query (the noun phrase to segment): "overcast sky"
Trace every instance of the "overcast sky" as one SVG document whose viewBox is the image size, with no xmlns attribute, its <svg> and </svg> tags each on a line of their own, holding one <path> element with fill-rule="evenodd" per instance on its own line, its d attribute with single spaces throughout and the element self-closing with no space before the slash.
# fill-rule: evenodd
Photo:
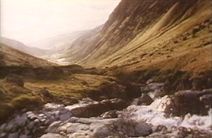
<svg viewBox="0 0 212 138">
<path fill-rule="evenodd" d="M 104 23 L 108 18 L 110 14 L 120 1 L 118 0 L 1 0 L 1 32 L 2 36 L 18 40 L 27 44 L 33 43 L 38 41 L 58 35 L 63 34 L 70 33 L 76 31 L 85 30 L 93 28 Z"/>
</svg>

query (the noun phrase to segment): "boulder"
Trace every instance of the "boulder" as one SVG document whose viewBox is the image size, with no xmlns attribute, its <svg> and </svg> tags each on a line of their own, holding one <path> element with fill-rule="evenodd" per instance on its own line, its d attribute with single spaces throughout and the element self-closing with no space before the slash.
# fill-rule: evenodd
<svg viewBox="0 0 212 138">
<path fill-rule="evenodd" d="M 151 82 L 150 84 L 147 80 L 147 86 L 149 90 L 149 94 L 151 94 L 151 97 L 154 98 L 162 97 L 166 95 L 166 93 L 164 89 L 164 83 Z"/>
<path fill-rule="evenodd" d="M 107 112 L 106 112 L 101 115 L 102 118 L 104 119 L 113 118 L 117 118 L 118 117 L 117 110 L 112 110 Z"/>
<path fill-rule="evenodd" d="M 26 135 L 22 135 L 18 138 L 33 138 L 30 136 Z"/>
<path fill-rule="evenodd" d="M 74 133 L 68 136 L 70 137 L 67 138 L 91 138 L 91 137 L 87 135 L 89 134 L 82 133 Z"/>
<path fill-rule="evenodd" d="M 127 93 L 125 87 L 121 85 L 116 83 L 117 82 L 113 82 L 109 83 L 104 83 L 99 87 L 97 88 L 99 89 L 92 90 L 87 93 L 87 97 L 91 98 L 91 99 L 99 101 L 100 100 L 107 99 L 111 99 L 116 98 L 123 99 L 127 98 Z"/>
<path fill-rule="evenodd" d="M 208 80 L 203 77 L 196 77 L 198 78 L 193 78 L 192 81 L 192 89 L 197 90 L 201 90 L 207 87 L 207 85 L 208 81 L 207 83 Z"/>
<path fill-rule="evenodd" d="M 19 136 L 19 134 L 17 133 L 12 133 L 8 135 L 8 138 L 18 138 Z"/>
<path fill-rule="evenodd" d="M 138 101 L 137 105 L 150 105 L 153 101 L 153 99 L 147 94 L 142 94 L 142 95 L 139 99 L 138 97 Z"/>
<path fill-rule="evenodd" d="M 100 102 L 92 104 L 84 105 L 86 106 L 77 107 L 71 110 L 72 115 L 76 117 L 93 117 L 98 116 L 105 112 L 112 110 L 120 110 L 126 107 L 127 105 L 128 104 L 124 101 L 120 99 L 111 99 L 107 100 L 104 100 Z"/>
<path fill-rule="evenodd" d="M 11 120 L 7 125 L 5 128 L 5 131 L 10 132 L 15 132 L 17 130 L 17 126 L 12 125 L 14 124 L 14 120 Z"/>
<path fill-rule="evenodd" d="M 110 137 L 108 136 L 115 137 L 132 137 L 147 136 L 151 134 L 152 133 L 152 129 L 151 126 L 146 123 L 142 121 L 128 120 L 120 119 L 116 119 L 118 120 L 113 121 L 108 124 L 105 124 L 104 126 L 97 128 L 94 132 L 93 137 L 99 138 L 106 137 Z"/>
<path fill-rule="evenodd" d="M 195 114 L 201 114 L 206 115 L 208 113 L 208 109 L 211 108 L 212 102 L 212 90 L 210 89 L 201 91 L 196 91 L 190 90 L 177 92 L 174 96 L 174 103 L 176 107 L 177 113 L 176 111 L 176 115 L 184 115 L 188 113 Z"/>
<path fill-rule="evenodd" d="M 72 123 L 66 128 L 68 129 L 66 129 L 68 134 L 70 134 L 82 131 L 84 130 L 85 131 L 89 130 L 89 125 L 81 123 Z"/>
<path fill-rule="evenodd" d="M 108 137 L 112 135 L 114 135 L 111 130 L 113 128 L 103 126 L 101 127 L 100 127 L 94 130 L 93 137 L 98 138 Z"/>
<path fill-rule="evenodd" d="M 2 131 L 0 131 L 1 133 L 0 134 L 0 138 L 5 138 L 7 135 L 8 134 Z"/>
<path fill-rule="evenodd" d="M 166 113 L 166 115 L 174 114 L 176 112 L 176 108 L 173 100 L 173 96 L 169 96 L 167 95 L 159 99 L 156 99 L 151 105 L 152 108 L 159 111 Z"/>
<path fill-rule="evenodd" d="M 62 122 L 63 121 L 67 120 L 71 117 L 71 113 L 67 112 L 68 113 L 62 114 L 60 115 L 59 118 Z"/>
<path fill-rule="evenodd" d="M 28 115 L 24 114 L 20 116 L 17 116 L 14 121 L 14 124 L 18 126 L 18 127 L 22 127 L 26 124 L 28 119 L 27 120 L 27 116 Z"/>
<path fill-rule="evenodd" d="M 149 125 L 144 122 L 140 121 L 141 122 L 136 122 L 135 125 L 135 135 L 133 136 L 147 136 L 151 134 L 152 133 L 152 129 L 150 125 Z"/>
<path fill-rule="evenodd" d="M 207 109 L 208 109 L 212 108 L 212 94 L 206 94 L 208 95 L 204 95 L 200 97 L 200 101 L 203 102 L 203 103 Z"/>
<path fill-rule="evenodd" d="M 126 86 L 126 90 L 127 96 L 126 98 L 130 99 L 131 98 L 136 98 L 141 96 L 141 85 L 140 84 L 132 83 L 128 83 L 123 86 Z"/>
<path fill-rule="evenodd" d="M 48 127 L 47 132 L 51 133 L 55 133 L 59 132 L 58 128 L 60 127 L 62 122 L 60 121 L 56 121 L 54 122 Z"/>
<path fill-rule="evenodd" d="M 66 138 L 64 137 L 59 134 L 47 133 L 49 134 L 46 134 L 40 137 L 43 138 Z"/>
</svg>

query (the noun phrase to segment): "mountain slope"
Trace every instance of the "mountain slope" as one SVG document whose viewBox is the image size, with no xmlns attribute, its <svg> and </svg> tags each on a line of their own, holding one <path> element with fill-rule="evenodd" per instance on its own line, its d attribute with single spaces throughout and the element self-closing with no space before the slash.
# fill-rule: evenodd
<svg viewBox="0 0 212 138">
<path fill-rule="evenodd" d="M 24 67 L 22 66 L 31 67 L 39 67 L 52 66 L 53 64 L 49 62 L 42 59 L 37 58 L 25 53 L 19 51 L 8 46 L 4 44 L 0 43 L 0 65 L 3 66 L 13 66 Z"/>
<path fill-rule="evenodd" d="M 34 56 L 39 57 L 47 54 L 49 52 L 46 50 L 33 47 L 29 47 L 22 43 L 18 41 L 3 37 L 0 37 L 0 42 L 6 45 L 8 45 L 8 46 L 23 52 Z"/>
<path fill-rule="evenodd" d="M 46 38 L 48 39 L 44 39 L 30 44 L 33 46 L 38 47 L 47 48 L 55 50 L 63 50 L 67 48 L 67 46 L 68 46 L 75 40 L 79 37 L 87 32 L 86 30 L 84 31 L 79 31 L 67 34 L 55 35 L 57 36 Z"/>
<path fill-rule="evenodd" d="M 156 67 L 162 69 L 165 62 L 168 69 L 174 69 L 200 72 L 211 68 L 211 59 L 212 55 L 207 51 L 211 51 L 212 35 L 211 31 L 212 23 L 212 2 L 209 0 L 190 0 L 186 1 L 180 0 L 133 0 L 123 0 L 111 15 L 109 19 L 103 27 L 104 28 L 99 30 L 88 38 L 80 41 L 77 41 L 71 46 L 69 51 L 65 54 L 69 62 L 82 64 L 90 66 L 109 67 L 117 66 L 124 67 L 127 69 L 132 70 Z M 204 61 L 199 58 L 192 58 L 197 55 L 201 57 L 205 57 Z M 183 59 L 186 57 L 185 63 L 178 59 Z M 78 46 L 76 50 L 71 50 L 71 48 Z M 74 51 L 74 54 L 70 53 Z M 203 54 L 202 51 L 206 51 Z M 202 67 L 203 64 L 206 67 Z"/>
<path fill-rule="evenodd" d="M 64 52 L 66 52 L 70 45 L 78 38 L 84 34 L 85 34 L 89 31 L 80 31 L 76 32 L 68 34 L 58 35 L 54 37 L 49 38 L 38 42 L 37 43 L 33 43 L 30 45 L 38 47 L 49 48 L 46 53 L 46 54 L 41 55 L 42 58 L 46 59 L 55 63 L 57 63 L 61 65 L 65 65 L 68 63 L 64 62 L 63 63 L 63 58 L 60 58 L 61 54 L 62 56 Z"/>
<path fill-rule="evenodd" d="M 89 31 L 80 37 L 71 44 L 71 46 L 66 48 L 66 52 L 60 57 L 64 60 L 66 60 L 66 62 L 72 62 L 79 61 L 79 60 L 84 58 L 87 54 L 95 50 L 96 39 L 97 40 L 101 38 L 100 33 L 101 29 L 102 31 L 102 26 L 101 26 Z"/>
</svg>

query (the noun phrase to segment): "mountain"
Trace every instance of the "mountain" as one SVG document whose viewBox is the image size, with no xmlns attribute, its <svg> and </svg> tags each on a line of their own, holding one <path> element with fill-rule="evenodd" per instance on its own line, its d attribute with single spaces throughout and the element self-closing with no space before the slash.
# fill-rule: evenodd
<svg viewBox="0 0 212 138">
<path fill-rule="evenodd" d="M 0 133 L 0 137 L 39 137 L 43 138 L 66 137 L 86 137 L 93 138 L 116 137 L 120 138 L 135 137 L 159 138 L 170 137 L 184 137 L 211 138 L 212 92 L 212 0 L 122 0 L 118 6 L 111 15 L 109 19 L 104 25 L 84 33 L 78 38 L 74 40 L 69 38 L 63 39 L 63 36 L 50 40 L 50 45 L 66 47 L 58 51 L 56 55 L 50 55 L 50 59 L 61 61 L 69 64 L 76 63 L 85 66 L 86 68 L 79 65 L 55 66 L 48 62 L 23 53 L 4 44 L 0 44 Z"/>
<path fill-rule="evenodd" d="M 6 45 L 8 45 L 8 46 L 23 52 L 37 57 L 40 57 L 49 53 L 47 50 L 37 48 L 33 47 L 26 46 L 26 45 L 18 41 L 11 39 L 3 37 L 0 37 L 0 42 Z"/>
<path fill-rule="evenodd" d="M 39 58 L 37 58 L 28 54 L 22 52 L 4 44 L 0 43 L 0 66 L 2 67 L 6 66 L 8 67 L 12 66 L 23 67 L 39 67 L 52 66 L 53 64 L 49 62 Z"/>
<path fill-rule="evenodd" d="M 48 48 L 48 50 L 46 50 L 46 53 L 39 56 L 40 57 L 48 60 L 62 65 L 64 64 L 65 65 L 69 63 L 65 61 L 63 61 L 63 58 L 60 58 L 66 51 L 73 42 L 78 38 L 83 35 L 87 33 L 89 31 L 77 31 L 79 32 L 74 32 L 69 34 L 65 34 L 59 35 L 46 39 L 33 43 L 29 44 L 36 47 Z"/>
<path fill-rule="evenodd" d="M 72 44 L 72 42 L 82 35 L 88 31 L 78 31 L 76 32 L 75 32 L 67 34 L 56 35 L 56 36 L 45 39 L 37 42 L 31 43 L 32 46 L 38 47 L 47 48 L 55 50 L 63 50 L 67 48 L 68 46 Z"/>
<path fill-rule="evenodd" d="M 89 31 L 88 31 L 81 36 L 79 37 L 69 45 L 68 46 L 65 51 L 59 53 L 61 54 L 56 57 L 56 58 L 63 61 L 63 62 L 67 64 L 74 63 L 74 62 L 84 58 L 84 54 L 85 55 L 91 51 L 94 50 L 91 46 L 94 46 L 95 44 L 95 40 L 99 38 L 100 38 L 99 33 L 99 32 L 102 28 L 102 26 L 100 26 L 96 28 Z"/>
<path fill-rule="evenodd" d="M 67 62 L 81 64 L 89 66 L 108 67 L 113 67 L 117 66 L 127 70 L 140 70 L 149 69 L 154 70 L 158 69 L 161 70 L 181 70 L 191 72 L 203 72 L 212 68 L 212 51 L 212 30 L 212 0 L 189 0 L 185 1 L 181 0 L 122 0 L 118 6 L 111 15 L 109 19 L 101 29 L 96 29 L 76 40 L 69 48 L 64 56 Z"/>
</svg>

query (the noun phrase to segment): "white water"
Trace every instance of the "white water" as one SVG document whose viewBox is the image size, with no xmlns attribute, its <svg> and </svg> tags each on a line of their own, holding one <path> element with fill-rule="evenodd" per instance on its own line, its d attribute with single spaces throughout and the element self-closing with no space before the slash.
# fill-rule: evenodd
<svg viewBox="0 0 212 138">
<path fill-rule="evenodd" d="M 203 116 L 193 115 L 187 114 L 184 118 L 180 117 L 166 117 L 165 113 L 164 112 L 165 106 L 171 104 L 171 102 L 168 96 L 164 96 L 164 97 L 155 100 L 151 105 L 147 106 L 134 106 L 136 105 L 129 106 L 125 112 L 127 112 L 128 113 L 130 118 L 137 120 L 144 120 L 148 123 L 152 124 L 154 126 L 162 125 L 168 127 L 166 128 L 177 127 L 184 127 L 188 128 L 197 129 L 203 130 L 212 131 L 212 109 L 210 109 L 209 113 L 207 116 Z"/>
<path fill-rule="evenodd" d="M 84 137 L 87 132 L 91 135 L 93 135 L 93 130 L 99 131 L 100 129 L 105 128 L 106 124 L 112 124 L 110 123 L 119 119 L 102 119 L 101 117 L 85 118 L 72 118 L 71 110 L 78 107 L 83 107 L 89 104 L 96 103 L 96 102 L 88 99 L 77 104 L 67 106 L 56 104 L 50 103 L 45 105 L 43 109 L 38 112 L 27 112 L 22 115 L 17 116 L 5 125 L 0 126 L 0 131 L 8 133 L 8 135 L 6 136 L 13 135 L 8 132 L 14 128 L 19 128 L 24 132 L 18 135 L 28 134 L 29 130 L 24 128 L 30 128 L 30 126 L 38 125 L 38 127 L 32 127 L 30 131 L 34 130 L 40 126 L 45 125 L 48 133 L 55 132 L 53 133 L 59 134 L 61 128 L 64 128 L 67 132 L 69 128 L 74 130 L 73 134 L 81 133 Z M 210 110 L 208 115 L 206 116 L 191 115 L 187 114 L 184 118 L 178 117 L 166 117 L 164 111 L 167 105 L 172 104 L 171 100 L 169 96 L 165 96 L 155 100 L 151 105 L 147 106 L 140 106 L 132 105 L 128 107 L 128 108 L 124 110 L 119 112 L 119 117 L 127 117 L 126 120 L 133 120 L 138 123 L 144 121 L 149 124 L 150 124 L 155 128 L 160 125 L 165 126 L 168 128 L 176 127 L 175 128 L 183 127 L 198 130 L 203 130 L 206 132 L 212 133 L 212 109 Z M 78 122 L 71 122 L 71 120 L 78 120 Z M 139 132 L 144 130 L 143 126 L 139 131 Z M 36 120 L 41 123 L 36 125 Z M 69 134 L 64 134 L 67 135 Z"/>
</svg>

